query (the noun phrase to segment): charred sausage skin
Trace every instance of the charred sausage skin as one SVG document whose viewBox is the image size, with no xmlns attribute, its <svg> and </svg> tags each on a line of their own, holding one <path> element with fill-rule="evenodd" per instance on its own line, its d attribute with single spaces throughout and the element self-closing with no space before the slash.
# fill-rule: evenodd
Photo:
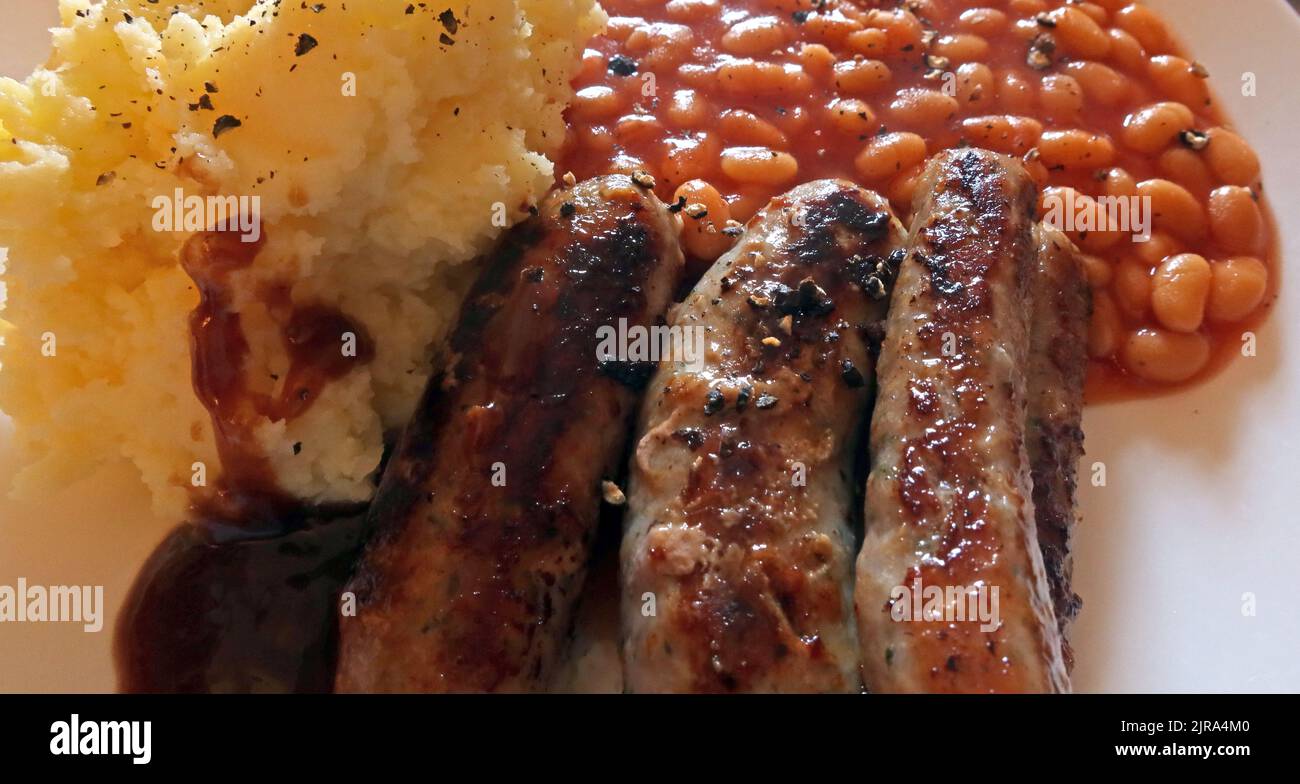
<svg viewBox="0 0 1300 784">
<path fill-rule="evenodd" d="M 1029 349 L 1027 300 L 1036 252 L 1032 234 L 1035 187 L 1018 162 L 983 150 L 952 150 L 930 159 L 918 187 L 915 217 L 892 300 L 878 371 L 879 391 L 871 429 L 871 470 L 867 481 L 864 541 L 857 565 L 855 597 L 865 686 L 877 692 L 1037 692 L 1069 690 L 1059 636 L 1035 530 L 1029 466 L 1025 448 L 1025 370 Z M 998 591 L 998 624 L 988 632 L 978 620 L 896 620 L 895 602 L 908 600 L 898 587 Z"/>
<path fill-rule="evenodd" d="M 648 388 L 631 468 L 628 516 L 622 549 L 624 664 L 627 690 L 638 692 L 838 692 L 860 690 L 852 610 L 853 466 L 874 369 L 864 332 L 884 316 L 891 252 L 901 246 L 903 229 L 883 199 L 844 181 L 809 182 L 774 200 L 752 220 L 735 247 L 717 261 L 670 318 L 673 326 L 703 330 L 704 356 L 698 364 L 664 362 Z"/>
<path fill-rule="evenodd" d="M 527 691 L 544 689 L 566 638 L 572 605 L 582 585 L 600 508 L 602 479 L 615 475 L 647 371 L 598 358 L 599 328 L 626 322 L 649 327 L 663 319 L 683 264 L 674 218 L 653 194 L 622 175 L 610 175 L 551 193 L 533 218 L 511 230 L 472 289 L 450 343 L 448 369 L 432 381 L 387 470 L 370 514 L 376 532 L 351 583 L 358 605 L 357 617 L 342 619 L 338 691 Z"/>
<path fill-rule="evenodd" d="M 1084 383 L 1087 371 L 1087 332 L 1091 316 L 1091 294 L 1076 247 L 1063 233 L 1041 224 L 1035 230 L 1037 265 L 1031 287 L 1032 308 L 1027 400 L 1027 452 L 1030 460 L 1037 533 L 1054 608 L 1063 640 L 1063 651 L 1068 667 L 1073 665 L 1073 655 L 1064 634 L 1083 603 L 1072 589 L 1072 559 L 1071 540 L 1077 520 L 1077 465 L 1084 452 L 1082 421 Z"/>
</svg>

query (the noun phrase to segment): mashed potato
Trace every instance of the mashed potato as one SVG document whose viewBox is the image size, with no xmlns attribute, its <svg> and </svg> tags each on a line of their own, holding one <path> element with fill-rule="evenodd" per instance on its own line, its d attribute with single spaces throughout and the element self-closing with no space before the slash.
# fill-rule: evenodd
<svg viewBox="0 0 1300 784">
<path fill-rule="evenodd" d="M 432 5 L 400 2 L 176 2 L 63 0 L 52 58 L 23 83 L 0 79 L 0 331 L 0 408 L 13 418 L 24 467 L 12 488 L 20 496 L 79 479 L 107 460 L 130 459 L 152 491 L 159 515 L 183 515 L 196 462 L 207 466 L 209 485 L 220 471 L 210 417 L 192 390 L 188 319 L 199 293 L 176 259 L 187 232 L 155 230 L 159 196 L 258 196 L 265 244 L 251 267 L 237 275 L 237 309 L 251 351 L 243 370 L 254 386 L 271 392 L 287 366 L 280 323 L 258 294 L 271 284 L 287 287 L 293 302 L 335 307 L 363 326 L 377 349 L 374 360 L 327 385 L 305 416 L 259 423 L 255 434 L 285 490 L 315 502 L 365 500 L 388 432 L 403 426 L 430 372 L 431 352 L 453 320 L 474 259 L 553 182 L 552 156 L 565 134 L 561 116 L 582 45 L 605 21 L 594 0 L 450 0 Z"/>
</svg>

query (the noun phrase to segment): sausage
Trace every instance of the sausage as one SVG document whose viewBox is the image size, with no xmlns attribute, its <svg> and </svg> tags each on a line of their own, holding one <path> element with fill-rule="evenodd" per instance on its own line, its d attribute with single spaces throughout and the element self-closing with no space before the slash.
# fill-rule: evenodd
<svg viewBox="0 0 1300 784">
<path fill-rule="evenodd" d="M 862 550 L 857 561 L 855 598 L 865 686 L 873 692 L 1065 692 L 1069 686 L 1036 532 L 1025 438 L 1025 369 L 1029 348 L 1027 295 L 1036 257 L 1032 231 L 1035 188 L 1019 163 L 988 151 L 968 149 L 943 152 L 928 163 L 918 186 L 915 217 L 893 295 L 878 370 L 879 391 L 872 422 Z M 945 595 L 931 607 L 948 612 L 929 621 L 925 601 L 936 589 Z"/>
<path fill-rule="evenodd" d="M 1075 246 L 1063 233 L 1040 224 L 1036 227 L 1037 265 L 1031 284 L 1032 305 L 1027 387 L 1027 452 L 1030 461 L 1037 534 L 1055 612 L 1063 640 L 1063 653 L 1068 667 L 1072 667 L 1074 657 L 1065 637 L 1067 629 L 1083 602 L 1071 588 L 1072 572 L 1071 536 L 1078 517 L 1076 493 L 1077 465 L 1084 451 L 1082 413 L 1087 360 L 1087 332 L 1091 316 L 1091 293 Z"/>
<path fill-rule="evenodd" d="M 874 368 L 864 331 L 884 315 L 891 252 L 900 247 L 905 232 L 883 199 L 844 181 L 809 182 L 774 200 L 752 220 L 735 247 L 716 262 L 671 317 L 670 326 L 698 330 L 705 349 L 699 362 L 662 362 L 646 394 L 630 473 L 627 523 L 621 549 L 625 688 L 635 692 L 843 692 L 860 690 L 852 616 L 853 466 Z"/>
<path fill-rule="evenodd" d="M 349 587 L 358 601 L 356 617 L 343 617 L 337 690 L 425 692 L 531 691 L 546 689 L 567 634 L 573 603 L 581 588 L 600 510 L 603 479 L 613 476 L 624 452 L 640 389 L 654 366 L 599 352 L 606 328 L 652 326 L 663 318 L 683 265 L 675 218 L 652 193 L 625 176 L 615 175 L 587 181 L 547 196 L 536 217 L 511 230 L 472 289 L 450 342 L 451 367 L 431 382 L 392 459 L 370 511 L 375 534 Z"/>
</svg>

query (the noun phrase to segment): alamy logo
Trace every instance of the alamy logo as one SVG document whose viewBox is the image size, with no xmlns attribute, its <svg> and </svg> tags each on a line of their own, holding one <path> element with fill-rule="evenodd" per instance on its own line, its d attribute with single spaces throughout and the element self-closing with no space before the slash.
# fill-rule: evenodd
<svg viewBox="0 0 1300 784">
<path fill-rule="evenodd" d="M 0 585 L 0 623 L 11 622 L 65 622 L 82 623 L 84 632 L 99 632 L 103 625 L 103 586 L 29 585 L 26 579 L 19 577 L 15 586 Z"/>
<path fill-rule="evenodd" d="M 1122 232 L 1130 234 L 1133 242 L 1144 243 L 1151 239 L 1153 210 L 1150 196 L 1101 196 L 1093 198 L 1069 190 L 1049 193 L 1044 199 L 1044 214 L 1042 219 L 1045 224 L 1062 232 L 1087 234 L 1094 232 Z M 1073 199 L 1068 198 L 1068 194 L 1075 194 Z"/>
<path fill-rule="evenodd" d="M 192 194 L 187 196 L 181 188 L 176 188 L 172 196 L 160 195 L 154 197 L 150 204 L 155 210 L 151 226 L 157 232 L 187 232 L 210 231 L 237 232 L 245 243 L 254 243 L 261 237 L 260 218 L 260 196 L 201 196 Z"/>
<path fill-rule="evenodd" d="M 602 362 L 666 362 L 679 363 L 693 372 L 703 369 L 705 346 L 704 328 L 699 326 L 673 326 L 659 325 L 648 327 L 640 325 L 629 325 L 627 318 L 620 318 L 617 326 L 603 325 L 597 329 L 597 359 Z"/>
<path fill-rule="evenodd" d="M 897 622 L 980 622 L 980 631 L 987 633 L 996 630 L 1000 625 L 999 588 L 982 583 L 972 586 L 951 585 L 947 586 L 924 585 L 918 576 L 908 585 L 898 585 L 891 590 L 890 613 L 892 619 Z"/>
<path fill-rule="evenodd" d="M 72 714 L 69 721 L 56 721 L 51 724 L 50 731 L 52 736 L 49 746 L 51 755 L 122 755 L 131 756 L 133 764 L 148 764 L 151 760 L 151 721 L 81 721 L 78 714 Z"/>
</svg>

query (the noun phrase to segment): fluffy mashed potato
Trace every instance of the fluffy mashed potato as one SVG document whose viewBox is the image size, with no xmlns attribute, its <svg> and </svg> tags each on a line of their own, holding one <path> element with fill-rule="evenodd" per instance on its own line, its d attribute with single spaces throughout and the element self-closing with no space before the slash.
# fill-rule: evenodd
<svg viewBox="0 0 1300 784">
<path fill-rule="evenodd" d="M 449 0 L 431 5 L 382 0 L 358 2 L 174 2 L 62 0 L 51 59 L 22 83 L 0 78 L 0 331 L 0 409 L 12 416 L 23 466 L 11 489 L 22 496 L 82 478 L 106 460 L 130 459 L 152 491 L 159 515 L 183 515 L 196 462 L 207 466 L 209 485 L 220 471 L 211 420 L 192 388 L 188 317 L 200 295 L 176 257 L 187 232 L 155 230 L 156 198 L 184 195 L 258 197 L 264 245 L 252 266 L 236 274 L 236 308 L 250 351 L 243 370 L 253 387 L 271 394 L 287 366 L 281 323 L 259 294 L 270 286 L 286 288 L 294 302 L 335 308 L 365 328 L 375 346 L 375 358 L 326 386 L 304 416 L 285 421 L 262 420 L 254 432 L 283 489 L 315 502 L 363 500 L 370 495 L 385 436 L 407 420 L 429 375 L 433 349 L 452 323 L 475 257 L 543 195 L 555 177 L 550 160 L 565 134 L 561 115 L 583 44 L 605 21 L 594 0 Z"/>
</svg>

